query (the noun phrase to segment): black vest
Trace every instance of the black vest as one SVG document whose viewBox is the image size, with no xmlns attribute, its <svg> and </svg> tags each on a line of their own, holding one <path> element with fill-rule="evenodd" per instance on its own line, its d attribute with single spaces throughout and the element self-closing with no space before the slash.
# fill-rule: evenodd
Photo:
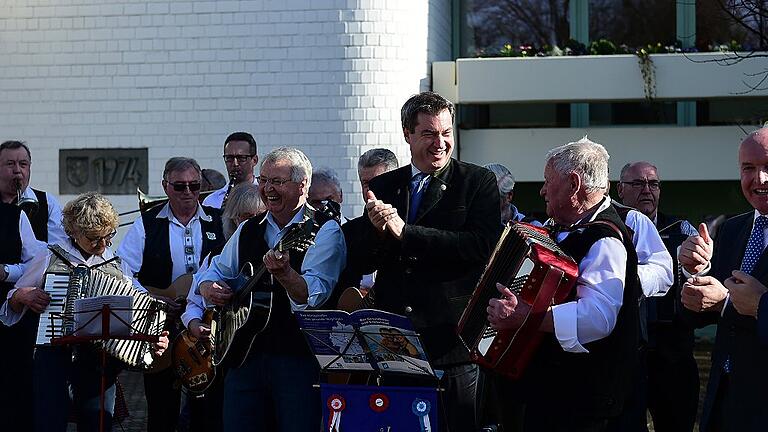
<svg viewBox="0 0 768 432">
<path fill-rule="evenodd" d="M 159 206 L 149 210 L 142 215 L 142 220 L 145 230 L 145 241 L 142 260 L 142 265 L 136 276 L 141 285 L 164 289 L 172 283 L 172 273 L 173 263 L 170 250 L 169 229 L 170 221 L 166 218 L 160 218 L 156 217 L 165 206 Z M 219 210 L 211 207 L 204 206 L 203 211 L 213 219 L 209 222 L 200 218 L 202 237 L 202 249 L 199 256 L 201 261 L 209 252 L 225 242 Z"/>
<path fill-rule="evenodd" d="M 269 323 L 267 327 L 256 339 L 251 351 L 279 354 L 300 355 L 312 356 L 291 309 L 289 298 L 286 291 L 278 281 L 274 279 L 266 272 L 262 277 L 257 291 L 272 292 L 273 296 L 272 309 Z M 266 217 L 255 217 L 248 220 L 242 227 L 240 234 L 238 256 L 240 269 L 248 261 L 257 269 L 263 265 L 263 257 L 269 249 L 264 237 L 267 224 Z M 293 269 L 300 273 L 305 254 L 292 250 L 290 254 L 290 264 Z"/>
<path fill-rule="evenodd" d="M 595 221 L 607 221 L 622 231 L 623 241 L 613 228 L 604 224 L 592 224 L 582 231 L 573 232 L 559 245 L 577 262 L 581 262 L 593 244 L 601 239 L 611 237 L 622 240 L 627 253 L 626 274 L 622 303 L 614 329 L 607 337 L 583 345 L 590 353 L 570 353 L 563 350 L 554 334 L 546 335 L 542 345 L 532 361 L 523 379 L 531 400 L 565 409 L 578 416 L 604 417 L 618 415 L 632 384 L 631 379 L 638 364 L 638 346 L 639 320 L 638 301 L 640 290 L 637 275 L 637 257 L 630 234 L 614 208 L 610 207 L 596 215 Z M 571 294 L 571 300 L 576 296 L 575 289 Z"/>
<path fill-rule="evenodd" d="M 21 257 L 22 243 L 19 230 L 20 208 L 13 204 L 0 203 L 0 235 L 0 244 L 3 245 L 0 249 L 0 264 L 17 264 L 21 262 Z M 14 283 L 4 282 L 0 282 L 0 297 L 3 301 L 6 299 L 8 291 L 13 288 Z"/>
<path fill-rule="evenodd" d="M 48 242 L 48 222 L 49 218 L 48 209 L 48 203 L 46 193 L 43 191 L 32 189 L 39 203 L 38 209 L 30 219 L 31 225 L 36 238 L 43 242 Z"/>
</svg>

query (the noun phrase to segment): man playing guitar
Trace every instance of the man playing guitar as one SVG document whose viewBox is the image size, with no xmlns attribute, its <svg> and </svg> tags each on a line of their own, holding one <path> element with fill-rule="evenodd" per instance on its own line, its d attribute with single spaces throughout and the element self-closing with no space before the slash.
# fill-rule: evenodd
<svg viewBox="0 0 768 432">
<path fill-rule="evenodd" d="M 345 261 L 346 248 L 339 224 L 329 221 L 319 228 L 314 243 L 303 253 L 273 250 L 287 232 L 307 219 L 311 212 L 305 204 L 311 179 L 312 166 L 307 157 L 296 148 L 278 148 L 264 157 L 258 179 L 260 195 L 267 209 L 266 216 L 252 219 L 242 224 L 229 240 L 220 255 L 212 260 L 210 267 L 200 278 L 199 290 L 207 302 L 222 307 L 227 305 L 238 295 L 223 281 L 234 278 L 247 262 L 256 267 L 263 264 L 269 275 L 260 279 L 258 291 L 271 293 L 272 305 L 269 325 L 253 339 L 241 366 L 230 369 L 225 380 L 224 395 L 224 431 L 265 431 L 272 421 L 280 432 L 316 430 L 321 417 L 319 395 L 312 387 L 318 380 L 318 366 L 310 352 L 291 311 L 320 306 L 326 301 L 337 280 Z"/>
</svg>

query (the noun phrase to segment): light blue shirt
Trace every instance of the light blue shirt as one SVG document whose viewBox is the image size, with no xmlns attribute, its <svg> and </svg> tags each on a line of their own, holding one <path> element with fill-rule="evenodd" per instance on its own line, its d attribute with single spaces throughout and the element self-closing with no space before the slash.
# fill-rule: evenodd
<svg viewBox="0 0 768 432">
<path fill-rule="evenodd" d="M 333 289 L 346 262 L 346 245 L 339 225 L 332 221 L 328 221 L 320 228 L 316 236 L 314 244 L 308 248 L 302 264 L 300 274 L 307 284 L 308 300 L 306 304 L 299 304 L 290 299 L 292 310 L 303 310 L 309 307 L 315 308 L 321 306 L 328 298 Z M 221 254 L 213 258 L 209 267 L 199 278 L 195 288 L 199 292 L 199 284 L 205 281 L 216 281 L 236 278 L 239 272 L 239 239 L 243 224 L 241 224 L 223 248 Z M 265 232 L 265 241 L 270 248 L 274 248 L 289 229 L 291 225 L 302 222 L 304 212 L 299 210 L 292 220 L 281 230 L 269 212 L 266 217 L 261 223 L 266 223 Z M 257 269 L 263 263 L 253 263 Z"/>
</svg>

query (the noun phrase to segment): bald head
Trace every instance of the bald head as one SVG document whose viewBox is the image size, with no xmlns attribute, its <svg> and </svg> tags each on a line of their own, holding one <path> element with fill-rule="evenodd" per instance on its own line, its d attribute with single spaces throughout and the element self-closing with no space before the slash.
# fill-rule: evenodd
<svg viewBox="0 0 768 432">
<path fill-rule="evenodd" d="M 768 128 L 763 128 L 749 134 L 742 142 L 739 148 L 740 179 L 742 191 L 745 197 L 750 204 L 763 215 L 768 214 Z"/>
</svg>

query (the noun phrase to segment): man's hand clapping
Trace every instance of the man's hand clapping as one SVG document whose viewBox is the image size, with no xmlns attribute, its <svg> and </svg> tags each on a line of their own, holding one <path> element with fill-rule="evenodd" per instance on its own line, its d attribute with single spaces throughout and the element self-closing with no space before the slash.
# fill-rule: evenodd
<svg viewBox="0 0 768 432">
<path fill-rule="evenodd" d="M 371 222 L 377 230 L 382 231 L 388 230 L 398 240 L 402 239 L 402 233 L 405 223 L 399 215 L 396 208 L 377 199 L 372 191 L 368 191 L 367 195 L 366 212 Z"/>
</svg>

